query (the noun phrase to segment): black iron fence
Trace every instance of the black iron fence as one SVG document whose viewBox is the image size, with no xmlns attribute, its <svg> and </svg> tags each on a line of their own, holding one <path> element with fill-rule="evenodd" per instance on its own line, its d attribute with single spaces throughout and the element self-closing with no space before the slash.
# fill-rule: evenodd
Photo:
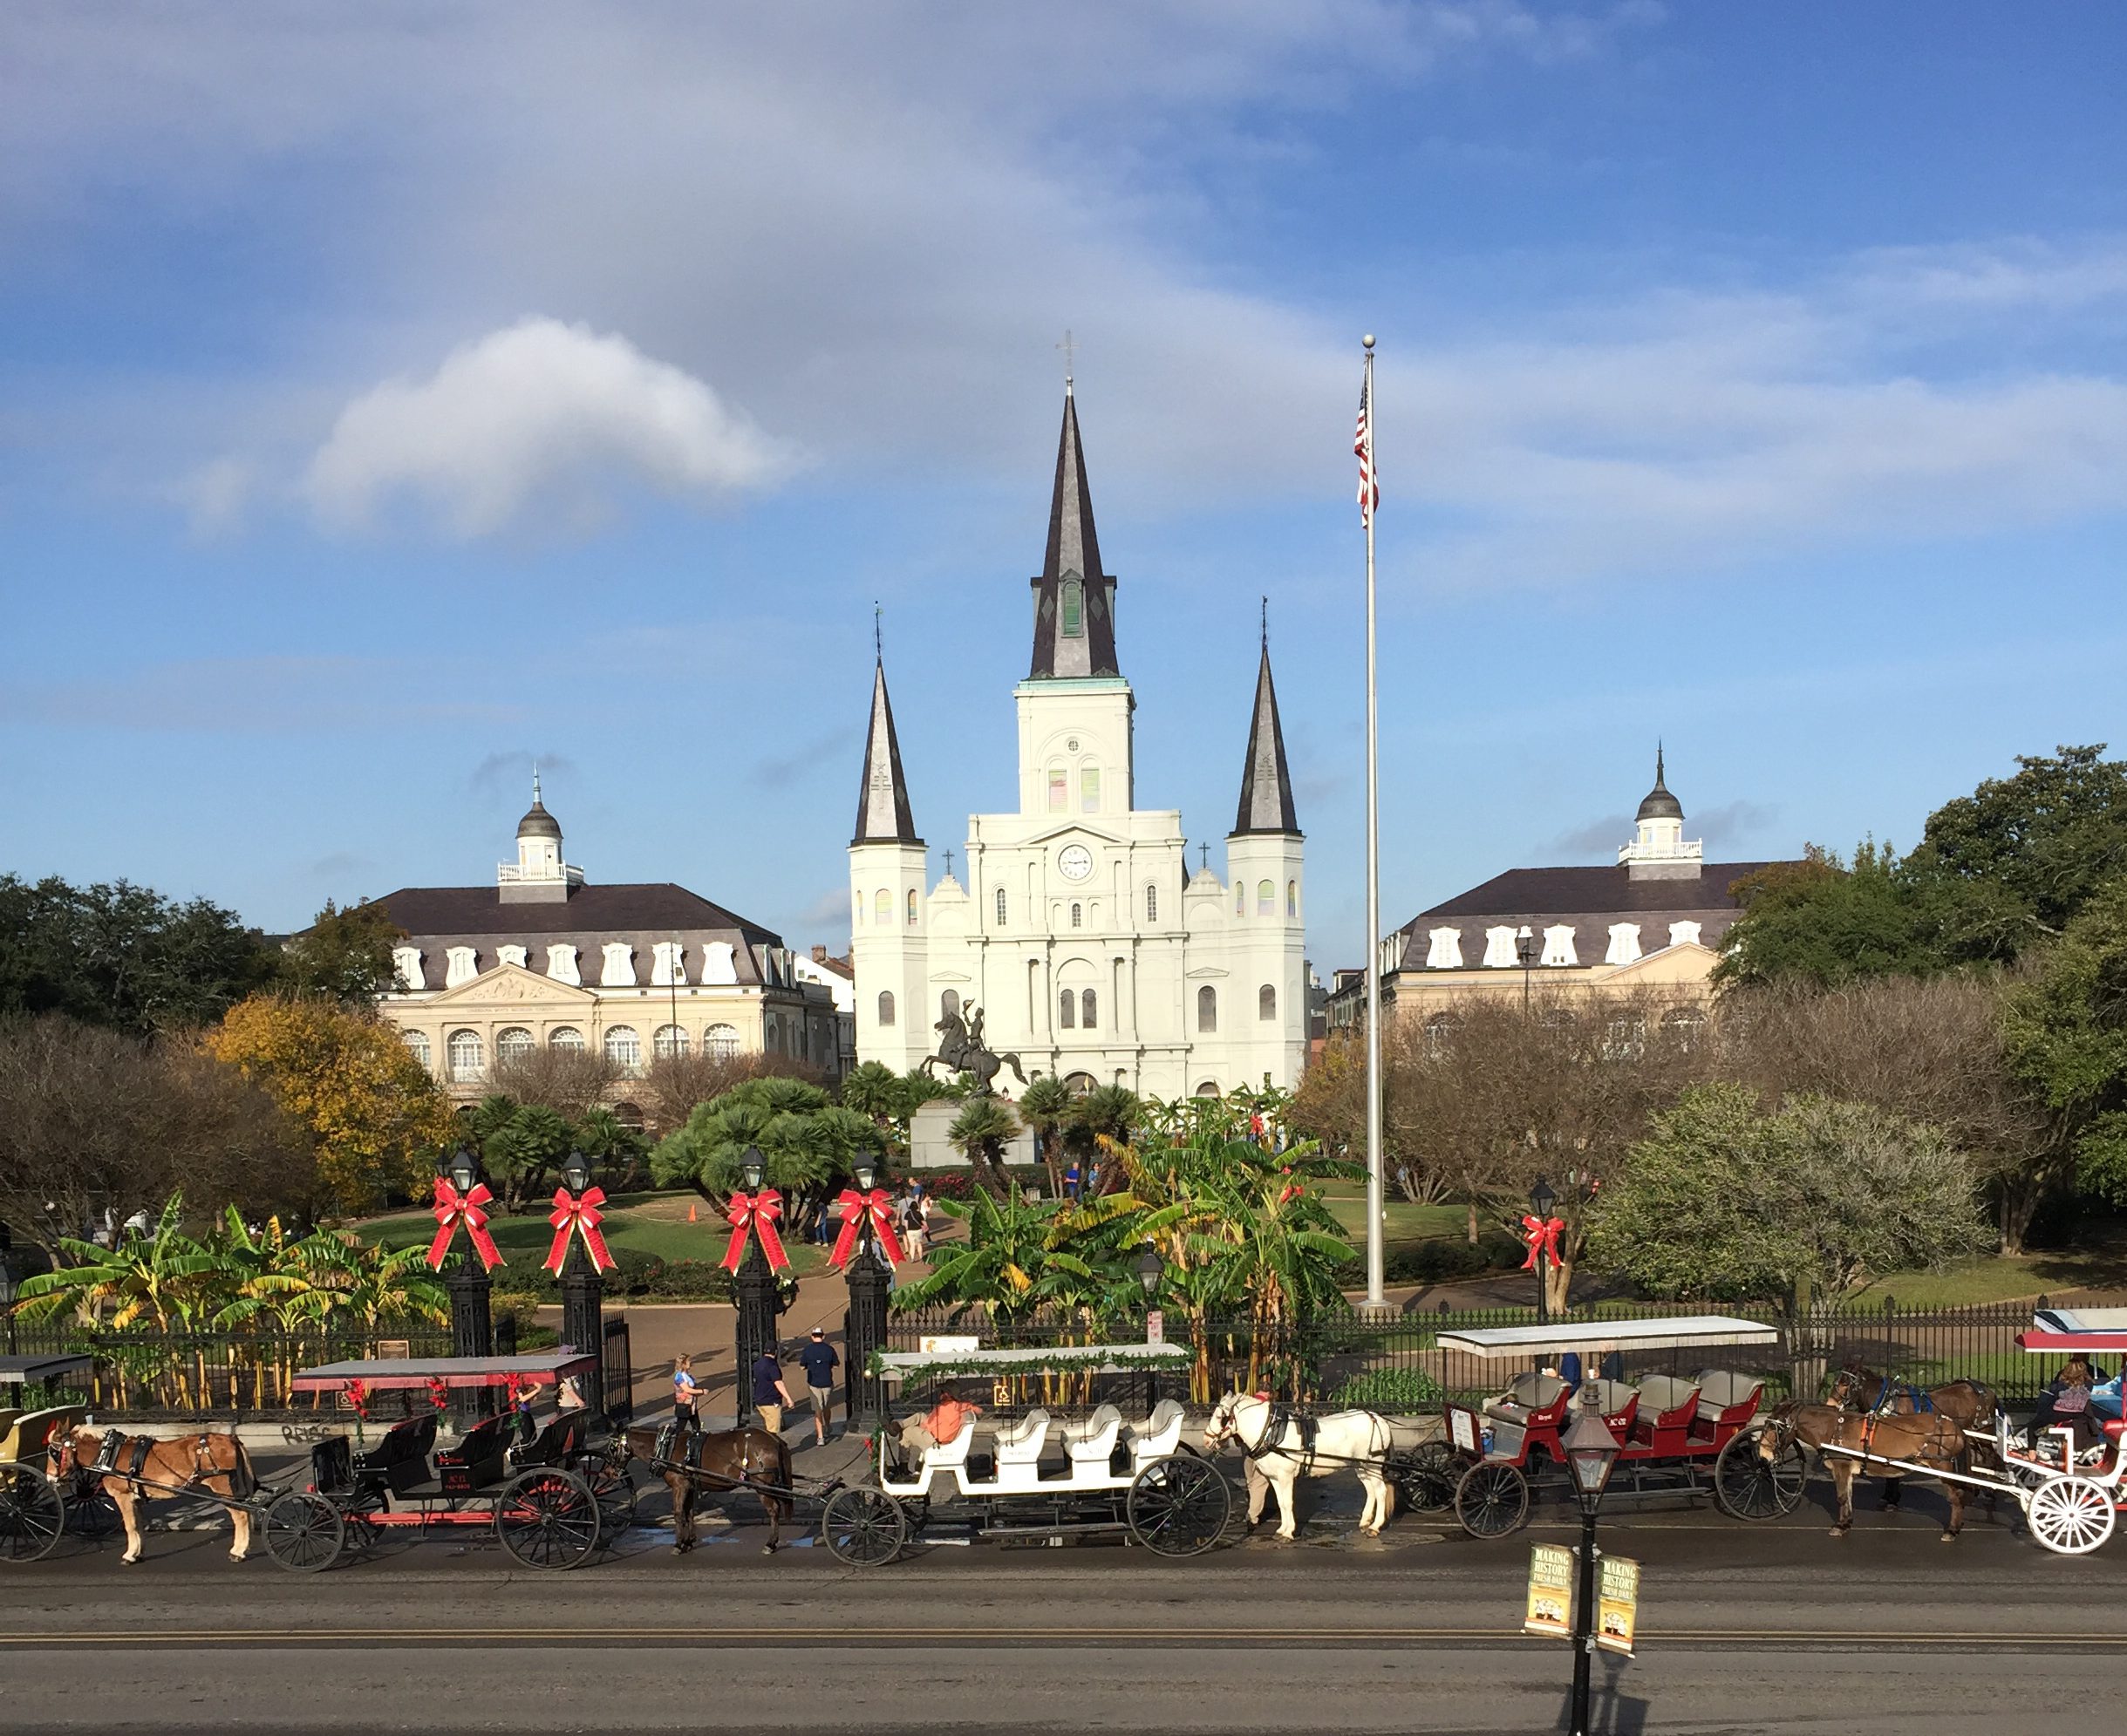
<svg viewBox="0 0 2127 1736">
<path fill-rule="evenodd" d="M 2015 1338 L 2031 1326 L 2031 1302 L 1925 1308 L 1906 1307 L 1888 1297 L 1824 1311 L 1800 1320 L 1775 1304 L 1690 1307 L 1670 1304 L 1604 1303 L 1554 1320 L 1557 1354 L 1576 1349 L 1576 1330 L 1620 1318 L 1659 1319 L 1714 1312 L 1757 1320 L 1779 1329 L 1779 1341 L 1762 1346 L 1724 1346 L 1649 1352 L 1626 1358 L 1626 1379 L 1721 1366 L 1763 1377 L 1773 1397 L 1821 1395 L 1835 1372 L 1852 1362 L 1921 1387 L 1962 1378 L 1986 1383 L 2006 1406 L 2028 1406 L 2056 1372 L 2062 1358 L 2024 1353 Z M 1471 1401 L 1496 1392 L 1528 1365 L 1486 1359 L 1441 1346 L 1442 1333 L 1476 1328 L 1532 1325 L 1531 1309 L 1442 1310 L 1374 1319 L 1354 1312 L 1325 1315 L 1260 1331 L 1248 1320 L 1190 1321 L 1169 1311 L 1164 1336 L 1197 1351 L 1190 1395 L 1200 1401 L 1236 1387 L 1267 1388 L 1295 1399 L 1421 1415 L 1449 1398 Z M 973 1341 L 982 1347 L 1056 1346 L 1136 1336 L 1142 1324 L 1093 1329 L 1081 1317 L 1041 1313 L 999 1318 L 985 1309 L 934 1308 L 891 1317 L 888 1347 L 899 1351 Z M 903 1399 L 925 1399 L 931 1389 L 910 1383 Z"/>
</svg>

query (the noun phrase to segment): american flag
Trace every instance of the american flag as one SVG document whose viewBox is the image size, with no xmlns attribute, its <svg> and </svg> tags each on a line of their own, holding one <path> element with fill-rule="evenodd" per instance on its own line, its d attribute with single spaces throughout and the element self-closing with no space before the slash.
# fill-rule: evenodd
<svg viewBox="0 0 2127 1736">
<path fill-rule="evenodd" d="M 1370 429 L 1370 385 L 1369 382 L 1363 384 L 1357 420 L 1353 451 L 1360 460 L 1357 500 L 1361 508 L 1362 524 L 1369 524 L 1379 502 L 1378 483 L 1374 473 Z"/>
</svg>

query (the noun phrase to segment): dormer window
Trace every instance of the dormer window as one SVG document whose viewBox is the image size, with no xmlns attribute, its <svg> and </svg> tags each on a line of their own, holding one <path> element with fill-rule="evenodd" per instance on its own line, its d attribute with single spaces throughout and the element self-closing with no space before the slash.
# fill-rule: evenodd
<svg viewBox="0 0 2127 1736">
<path fill-rule="evenodd" d="M 1544 948 L 1540 963 L 1545 966 L 1571 967 L 1578 964 L 1575 944 L 1575 929 L 1571 925 L 1562 924 L 1546 927 L 1544 931 Z"/>
<path fill-rule="evenodd" d="M 393 965 L 400 987 L 408 991 L 418 991 L 425 987 L 421 951 L 418 947 L 406 946 L 394 949 L 392 953 Z"/>
<path fill-rule="evenodd" d="M 1460 945 L 1460 932 L 1458 928 L 1442 927 L 1431 929 L 1428 935 L 1428 950 L 1425 963 L 1428 969 L 1462 969 L 1463 965 Z"/>
<path fill-rule="evenodd" d="M 1683 920 L 1672 922 L 1669 926 L 1669 945 L 1701 944 L 1701 924 L 1696 921 Z"/>
<path fill-rule="evenodd" d="M 446 988 L 454 987 L 474 979 L 478 975 L 477 955 L 475 949 L 463 947 L 453 947 L 447 950 Z"/>
<path fill-rule="evenodd" d="M 547 950 L 548 975 L 554 980 L 571 984 L 581 984 L 578 949 L 572 944 L 555 943 L 549 946 Z"/>
<path fill-rule="evenodd" d="M 1609 945 L 1605 962 L 1612 965 L 1623 965 L 1636 962 L 1641 956 L 1640 939 L 1640 925 L 1633 923 L 1615 923 L 1609 927 Z"/>
<path fill-rule="evenodd" d="M 651 982 L 654 986 L 678 986 L 686 984 L 684 944 L 673 942 L 660 942 L 654 944 Z"/>
<path fill-rule="evenodd" d="M 497 950 L 497 960 L 501 964 L 524 968 L 527 964 L 527 950 L 525 946 L 515 943 L 501 945 Z"/>
<path fill-rule="evenodd" d="M 625 943 L 611 943 L 602 945 L 602 984 L 607 986 L 633 986 L 636 983 L 632 946 Z"/>
<path fill-rule="evenodd" d="M 1496 926 L 1486 929 L 1486 948 L 1483 961 L 1486 968 L 1507 968 L 1516 966 L 1518 963 L 1516 948 L 1517 929 L 1510 926 Z"/>
<path fill-rule="evenodd" d="M 1060 631 L 1064 637 L 1076 637 L 1083 635 L 1083 584 L 1074 576 L 1065 580 L 1061 588 L 1060 615 Z"/>
</svg>

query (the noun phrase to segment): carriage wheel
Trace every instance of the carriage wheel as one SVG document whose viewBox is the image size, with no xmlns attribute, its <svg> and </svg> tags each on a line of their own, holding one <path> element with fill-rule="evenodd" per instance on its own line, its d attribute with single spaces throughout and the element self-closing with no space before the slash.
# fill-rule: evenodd
<svg viewBox="0 0 2127 1736">
<path fill-rule="evenodd" d="M 535 1569 L 570 1569 L 580 1565 L 596 1550 L 600 1531 L 600 1509 L 588 1484 L 573 1474 L 548 1467 L 523 1472 L 506 1484 L 495 1503 L 494 1521 L 496 1533 L 506 1549 L 521 1564 Z"/>
<path fill-rule="evenodd" d="M 65 1527 L 65 1507 L 57 1486 L 40 1470 L 25 1463 L 0 1467 L 0 1561 L 20 1562 L 40 1559 L 55 1547 Z"/>
<path fill-rule="evenodd" d="M 601 1458 L 584 1471 L 599 1515 L 601 1537 L 611 1541 L 635 1525 L 636 1488 L 626 1469 Z"/>
<path fill-rule="evenodd" d="M 337 1508 L 326 1497 L 307 1491 L 288 1491 L 276 1497 L 265 1510 L 262 1522 L 266 1547 L 276 1564 L 292 1572 L 317 1572 L 332 1564 L 339 1556 L 346 1542 L 346 1522 Z"/>
<path fill-rule="evenodd" d="M 112 1535 L 119 1529 L 122 1522 L 116 1501 L 103 1488 L 99 1479 L 90 1482 L 85 1492 L 76 1492 L 65 1499 L 65 1522 L 67 1531 L 97 1540 Z"/>
<path fill-rule="evenodd" d="M 1529 1483 L 1520 1469 L 1510 1463 L 1480 1463 L 1470 1467 L 1463 1475 L 1455 1493 L 1454 1504 L 1457 1518 L 1469 1535 L 1483 1537 L 1502 1536 L 1519 1528 L 1526 1521 L 1530 1501 Z"/>
<path fill-rule="evenodd" d="M 1215 1465 L 1190 1455 L 1178 1455 L 1154 1461 L 1140 1470 L 1127 1493 L 1126 1515 L 1133 1538 L 1158 1555 L 1177 1559 L 1200 1554 L 1216 1545 L 1225 1531 L 1231 1510 L 1231 1488 Z"/>
<path fill-rule="evenodd" d="M 1769 1461 L 1762 1455 L 1760 1431 L 1735 1434 L 1722 1448 L 1713 1469 L 1715 1501 L 1731 1516 L 1753 1522 L 1780 1517 L 1794 1510 L 1803 1497 L 1807 1474 L 1807 1460 L 1802 1449 L 1790 1438 Z"/>
<path fill-rule="evenodd" d="M 1398 1498 L 1408 1509 L 1418 1512 L 1441 1512 L 1454 1505 L 1457 1485 L 1462 1474 L 1462 1462 L 1451 1447 L 1442 1441 L 1428 1442 L 1391 1462 Z"/>
<path fill-rule="evenodd" d="M 2116 1514 L 2111 1490 L 2102 1484 L 2082 1477 L 2061 1476 L 2042 1484 L 2028 1499 L 2027 1515 L 2031 1530 L 2043 1547 L 2055 1553 L 2076 1555 L 2090 1552 L 2108 1540 L 2116 1525 Z"/>
<path fill-rule="evenodd" d="M 821 1537 L 830 1554 L 843 1564 L 860 1567 L 882 1566 L 894 1560 L 908 1541 L 909 1523 L 898 1501 L 879 1489 L 860 1486 L 840 1489 L 827 1501 L 821 1521 Z"/>
</svg>

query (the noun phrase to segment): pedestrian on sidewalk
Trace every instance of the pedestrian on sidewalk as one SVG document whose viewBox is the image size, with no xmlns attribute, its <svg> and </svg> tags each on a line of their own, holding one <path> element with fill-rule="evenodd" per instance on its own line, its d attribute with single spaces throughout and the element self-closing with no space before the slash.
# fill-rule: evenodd
<svg viewBox="0 0 2127 1736">
<path fill-rule="evenodd" d="M 823 1328 L 815 1325 L 798 1358 L 805 1372 L 815 1430 L 815 1445 L 825 1445 L 828 1441 L 835 1371 L 841 1360 L 834 1347 L 826 1341 Z"/>
<path fill-rule="evenodd" d="M 922 1262 L 924 1257 L 926 1226 L 924 1201 L 919 1191 L 911 1195 L 902 1219 L 902 1226 L 905 1257 L 912 1262 Z"/>
<path fill-rule="evenodd" d="M 675 1358 L 672 1379 L 674 1390 L 674 1420 L 681 1427 L 692 1428 L 697 1426 L 696 1405 L 699 1388 L 691 1372 L 692 1355 L 681 1352 Z"/>
<path fill-rule="evenodd" d="M 752 1368 L 752 1398 L 761 1416 L 763 1427 L 770 1433 L 781 1434 L 784 1409 L 794 1402 L 783 1379 L 776 1348 L 771 1345 L 757 1358 Z"/>
</svg>

